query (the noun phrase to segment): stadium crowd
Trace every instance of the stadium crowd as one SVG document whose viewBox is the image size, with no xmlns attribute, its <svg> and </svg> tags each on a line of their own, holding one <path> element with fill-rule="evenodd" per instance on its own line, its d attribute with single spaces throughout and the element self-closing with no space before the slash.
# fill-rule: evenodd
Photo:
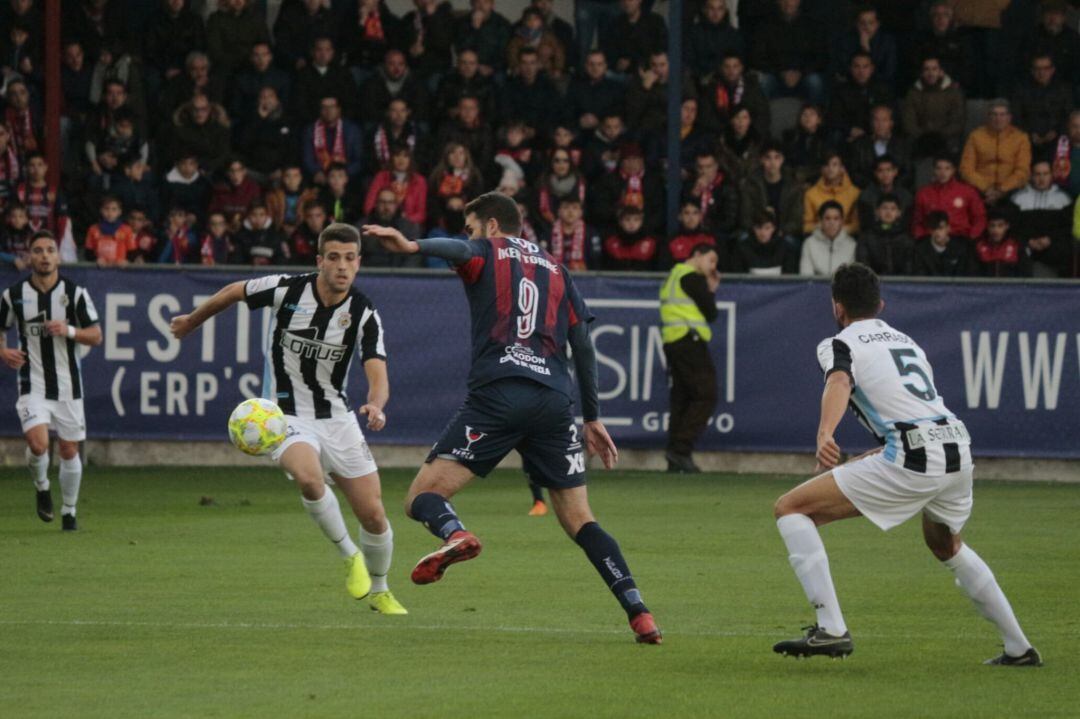
<svg viewBox="0 0 1080 719">
<path fill-rule="evenodd" d="M 874 5 L 832 0 L 686 0 L 679 165 L 683 179 L 676 234 L 665 234 L 667 89 L 670 77 L 666 21 L 641 0 L 576 0 L 573 25 L 553 14 L 553 0 L 532 0 L 517 19 L 502 16 L 495 0 L 414 0 L 414 8 L 399 18 L 380 0 L 283 0 L 269 25 L 264 1 L 64 0 L 62 19 L 62 182 L 49 185 L 43 135 L 43 1 L 4 0 L 0 12 L 0 210 L 0 260 L 24 268 L 30 234 L 43 227 L 61 236 L 64 257 L 114 265 L 136 262 L 184 264 L 311 264 L 320 230 L 329 222 L 393 224 L 409 236 L 461 236 L 465 202 L 495 187 L 517 200 L 526 217 L 525 238 L 540 242 L 571 269 L 655 270 L 685 259 L 701 243 L 718 245 L 722 269 L 730 272 L 825 274 L 856 257 L 886 275 L 1076 277 L 1080 231 L 1080 70 L 1077 13 L 1063 0 L 892 0 Z M 367 267 L 415 262 L 364 244 Z"/>
</svg>

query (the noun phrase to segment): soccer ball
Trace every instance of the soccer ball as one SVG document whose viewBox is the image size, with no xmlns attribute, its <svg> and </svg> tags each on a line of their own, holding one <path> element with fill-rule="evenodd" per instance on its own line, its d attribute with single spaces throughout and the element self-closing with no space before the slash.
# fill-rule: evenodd
<svg viewBox="0 0 1080 719">
<path fill-rule="evenodd" d="M 274 451 L 284 440 L 287 426 L 287 422 L 281 409 L 272 401 L 260 398 L 252 398 L 242 402 L 232 412 L 228 421 L 228 434 L 233 444 L 244 453 L 255 456 L 264 455 Z"/>
</svg>

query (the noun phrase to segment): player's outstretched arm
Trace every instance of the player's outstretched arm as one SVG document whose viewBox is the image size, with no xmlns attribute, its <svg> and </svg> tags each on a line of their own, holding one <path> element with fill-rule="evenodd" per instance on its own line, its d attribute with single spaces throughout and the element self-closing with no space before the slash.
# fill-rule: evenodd
<svg viewBox="0 0 1080 719">
<path fill-rule="evenodd" d="M 375 431 L 381 431 L 386 425 L 386 416 L 384 410 L 389 398 L 389 384 L 386 361 L 381 359 L 374 358 L 366 360 L 363 365 L 368 384 L 368 393 L 366 403 L 358 409 L 359 414 L 367 416 L 367 427 Z"/>
<path fill-rule="evenodd" d="M 819 469 L 825 470 L 834 468 L 840 461 L 841 451 L 834 438 L 834 434 L 848 405 L 852 389 L 852 380 L 850 375 L 842 371 L 834 371 L 827 377 L 822 399 L 819 426 L 817 434 L 817 450 L 816 455 Z"/>
<path fill-rule="evenodd" d="M 402 254 L 414 254 L 420 251 L 418 243 L 408 239 L 399 231 L 395 228 L 377 225 L 365 225 L 360 228 L 362 233 L 376 238 L 387 252 Z"/>
<path fill-rule="evenodd" d="M 170 321 L 170 329 L 173 336 L 177 339 L 183 339 L 210 318 L 231 306 L 243 300 L 245 291 L 243 281 L 238 281 L 225 286 L 209 299 L 189 314 L 176 316 Z"/>
</svg>

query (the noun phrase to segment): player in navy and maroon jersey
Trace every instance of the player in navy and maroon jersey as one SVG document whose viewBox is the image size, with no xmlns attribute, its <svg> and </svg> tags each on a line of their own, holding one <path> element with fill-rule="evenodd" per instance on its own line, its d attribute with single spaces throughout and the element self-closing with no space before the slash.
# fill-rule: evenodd
<svg viewBox="0 0 1080 719">
<path fill-rule="evenodd" d="M 481 542 L 464 528 L 449 500 L 475 476 L 485 476 L 511 451 L 517 449 L 532 480 L 549 489 L 552 506 L 564 530 L 581 547 L 623 607 L 639 642 L 659 644 L 662 637 L 638 590 L 616 541 L 598 526 L 587 501 L 584 449 L 601 457 L 606 468 L 616 465 L 618 451 L 599 418 L 596 357 L 588 329 L 592 316 L 565 268 L 537 245 L 514 236 L 522 226 L 516 202 L 501 194 L 488 192 L 465 207 L 466 229 L 471 240 L 437 239 L 410 241 L 393 228 L 367 225 L 361 231 L 377 238 L 389 252 L 420 253 L 448 260 L 463 279 L 471 310 L 473 346 L 467 398 L 432 450 L 413 483 L 406 498 L 406 513 L 444 541 L 442 547 L 421 559 L 411 574 L 418 585 L 439 581 L 449 565 L 476 557 L 481 552 Z M 572 350 L 584 424 L 583 437 L 579 437 L 573 414 L 573 385 L 567 348 Z"/>
</svg>

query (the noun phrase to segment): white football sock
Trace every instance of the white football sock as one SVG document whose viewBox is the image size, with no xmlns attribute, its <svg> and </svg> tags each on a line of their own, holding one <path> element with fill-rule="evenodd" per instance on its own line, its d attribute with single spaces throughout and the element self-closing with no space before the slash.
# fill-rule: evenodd
<svg viewBox="0 0 1080 719">
<path fill-rule="evenodd" d="M 334 491 L 328 487 L 324 487 L 324 494 L 320 499 L 312 501 L 301 497 L 304 507 L 325 535 L 339 550 L 342 556 L 347 558 L 356 554 L 359 550 L 350 537 L 340 510 L 340 506 Z"/>
<path fill-rule="evenodd" d="M 27 446 L 25 453 L 27 465 L 30 471 L 31 477 L 37 490 L 41 491 L 50 489 L 50 484 L 47 475 L 50 458 L 48 450 L 41 455 L 34 455 Z"/>
<path fill-rule="evenodd" d="M 72 459 L 68 460 L 61 458 L 59 468 L 59 480 L 63 502 L 61 514 L 74 516 L 76 512 L 75 508 L 79 494 L 82 476 L 82 464 L 80 456 L 76 454 Z"/>
<path fill-rule="evenodd" d="M 372 581 L 372 592 L 382 592 L 388 590 L 387 575 L 391 565 L 393 550 L 393 530 L 388 524 L 385 532 L 377 535 L 369 533 L 362 526 L 359 531 L 360 546 Z"/>
<path fill-rule="evenodd" d="M 963 545 L 958 553 L 944 563 L 955 575 L 957 584 L 974 603 L 982 616 L 996 625 L 1003 638 L 1005 652 L 1011 656 L 1020 656 L 1032 647 L 1021 629 L 1010 605 L 987 564 L 968 545 Z"/>
<path fill-rule="evenodd" d="M 824 546 L 814 522 L 807 515 L 794 514 L 784 516 L 777 520 L 777 527 L 788 549 L 789 561 L 809 600 L 816 610 L 818 626 L 830 635 L 839 636 L 844 634 L 847 630 L 835 591 Z"/>
</svg>

